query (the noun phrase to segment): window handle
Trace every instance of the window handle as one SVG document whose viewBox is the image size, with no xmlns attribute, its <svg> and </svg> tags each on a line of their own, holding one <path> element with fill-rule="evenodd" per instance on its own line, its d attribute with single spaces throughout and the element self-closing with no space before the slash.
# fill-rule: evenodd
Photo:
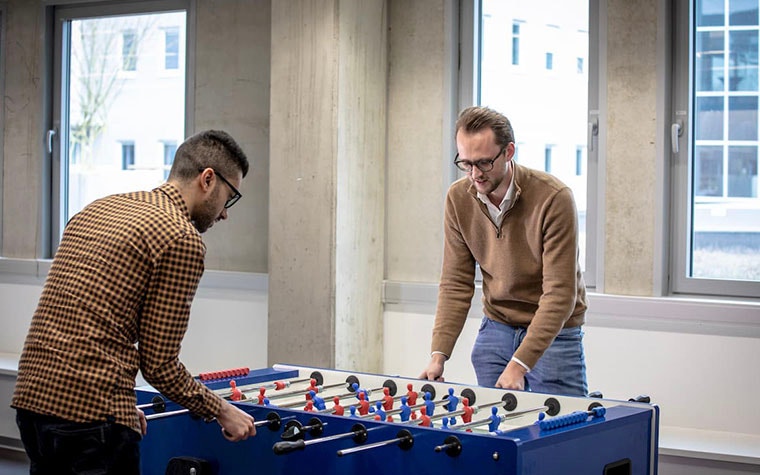
<svg viewBox="0 0 760 475">
<path fill-rule="evenodd" d="M 598 119 L 594 118 L 593 120 L 588 122 L 588 145 L 589 151 L 595 151 L 594 142 L 594 137 L 598 135 Z"/>
<path fill-rule="evenodd" d="M 49 129 L 47 132 L 47 139 L 46 137 L 47 149 L 48 153 L 51 154 L 53 153 L 53 139 L 56 134 L 56 130 L 54 129 Z"/>
<path fill-rule="evenodd" d="M 682 134 L 682 121 L 677 121 L 671 125 L 671 143 L 672 153 L 675 154 L 679 153 L 679 138 Z"/>
</svg>

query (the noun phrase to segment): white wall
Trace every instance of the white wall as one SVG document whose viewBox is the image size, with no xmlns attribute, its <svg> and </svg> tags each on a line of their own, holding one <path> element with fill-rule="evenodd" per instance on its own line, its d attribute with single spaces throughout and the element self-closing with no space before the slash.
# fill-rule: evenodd
<svg viewBox="0 0 760 475">
<path fill-rule="evenodd" d="M 267 321 L 268 315 L 266 275 L 206 271 L 192 307 L 190 322 L 183 344 L 180 358 L 192 374 L 205 371 L 247 366 L 252 369 L 267 366 Z M 0 353 L 20 354 L 29 324 L 42 288 L 43 279 L 23 274 L 0 274 L 0 342 Z"/>
</svg>

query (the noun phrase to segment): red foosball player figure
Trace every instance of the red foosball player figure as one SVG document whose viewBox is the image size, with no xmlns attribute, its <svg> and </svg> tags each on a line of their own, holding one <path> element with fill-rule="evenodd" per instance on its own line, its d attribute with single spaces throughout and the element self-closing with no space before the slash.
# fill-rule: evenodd
<svg viewBox="0 0 760 475">
<path fill-rule="evenodd" d="M 383 409 L 387 411 L 389 411 L 393 409 L 393 405 L 394 399 L 389 393 L 390 391 L 388 387 L 384 387 L 383 390 L 384 395 L 382 399 L 383 401 Z"/>
<path fill-rule="evenodd" d="M 463 423 L 470 423 L 472 420 L 472 416 L 474 412 L 473 408 L 469 406 L 469 400 L 467 397 L 463 397 L 461 401 L 463 406 L 462 410 L 463 412 L 462 416 L 461 416 Z M 471 432 L 471 429 L 466 429 L 467 432 Z"/>
<path fill-rule="evenodd" d="M 426 427 L 432 427 L 432 422 L 429 416 L 427 416 L 426 412 L 427 412 L 425 407 L 421 407 L 420 410 L 421 415 L 420 417 L 422 421 L 420 425 Z"/>
<path fill-rule="evenodd" d="M 266 388 L 260 386 L 258 398 L 258 402 L 260 405 L 264 405 L 266 397 L 265 396 Z"/>
<path fill-rule="evenodd" d="M 243 397 L 242 393 L 236 386 L 236 381 L 231 379 L 230 384 L 232 391 L 231 400 L 234 401 L 240 401 Z"/>
<path fill-rule="evenodd" d="M 344 407 L 340 405 L 340 397 L 336 396 L 333 399 L 334 404 L 333 409 L 333 414 L 340 416 L 344 416 Z"/>
<path fill-rule="evenodd" d="M 311 400 L 307 400 L 306 404 L 303 410 L 308 412 L 312 412 L 313 410 L 313 401 Z"/>
<path fill-rule="evenodd" d="M 310 380 L 310 385 L 306 390 L 307 392 L 312 390 L 316 393 L 319 392 L 319 388 L 316 384 L 316 379 L 312 378 Z"/>
<path fill-rule="evenodd" d="M 407 386 L 408 391 L 407 394 L 407 401 L 409 406 L 415 406 L 418 395 L 417 392 L 413 391 L 413 387 L 412 383 L 407 384 Z"/>
<path fill-rule="evenodd" d="M 365 393 L 361 391 L 358 395 L 359 401 L 359 406 L 358 411 L 360 415 L 365 415 L 369 413 L 369 409 L 370 405 L 368 401 L 366 400 Z"/>
</svg>

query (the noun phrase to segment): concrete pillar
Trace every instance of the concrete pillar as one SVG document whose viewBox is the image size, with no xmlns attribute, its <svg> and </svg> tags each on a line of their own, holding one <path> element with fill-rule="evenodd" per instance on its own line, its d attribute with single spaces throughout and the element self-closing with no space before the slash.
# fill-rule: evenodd
<svg viewBox="0 0 760 475">
<path fill-rule="evenodd" d="M 268 351 L 270 364 L 281 362 L 379 372 L 382 360 L 382 306 L 381 295 L 384 261 L 384 219 L 387 65 L 387 8 L 385 0 L 303 0 L 272 3 L 272 44 L 270 129 L 269 300 Z"/>
</svg>

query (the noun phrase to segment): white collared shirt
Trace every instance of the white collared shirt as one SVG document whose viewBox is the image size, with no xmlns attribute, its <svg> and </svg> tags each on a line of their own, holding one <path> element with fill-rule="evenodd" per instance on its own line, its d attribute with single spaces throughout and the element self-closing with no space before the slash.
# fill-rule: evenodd
<svg viewBox="0 0 760 475">
<path fill-rule="evenodd" d="M 478 198 L 487 206 L 491 219 L 497 227 L 500 227 L 505 214 L 514 204 L 515 187 L 514 172 L 514 168 L 511 159 L 508 166 L 512 169 L 511 172 L 510 183 L 506 193 L 499 207 L 495 206 L 487 196 L 479 192 L 477 194 Z"/>
</svg>

